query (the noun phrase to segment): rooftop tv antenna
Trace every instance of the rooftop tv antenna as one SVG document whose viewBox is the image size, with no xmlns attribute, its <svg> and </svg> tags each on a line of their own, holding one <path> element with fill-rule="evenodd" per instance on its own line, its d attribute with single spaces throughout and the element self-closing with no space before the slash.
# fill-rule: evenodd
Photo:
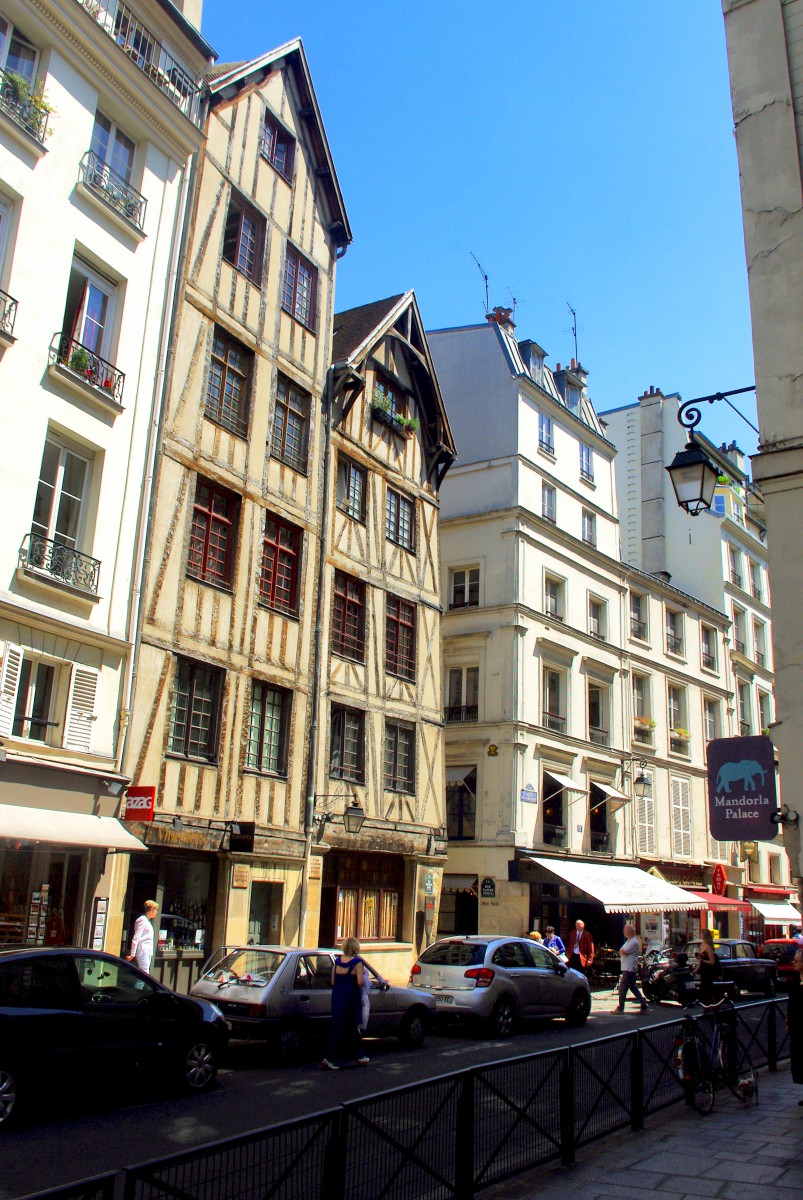
<svg viewBox="0 0 803 1200">
<path fill-rule="evenodd" d="M 508 292 L 511 298 L 513 306 L 512 315 L 514 323 L 515 323 L 516 312 L 517 306 L 520 301 L 514 295 L 511 288 L 507 288 Z M 525 302 L 522 297 L 521 303 Z"/>
<path fill-rule="evenodd" d="M 485 287 L 485 312 L 486 316 L 490 312 L 489 303 L 489 290 L 488 285 L 489 281 L 488 276 L 474 253 L 470 252 L 472 257 L 476 263 L 484 281 Z"/>
<path fill-rule="evenodd" d="M 577 337 L 577 316 L 576 311 L 568 301 L 567 306 L 572 316 L 572 333 L 574 344 L 574 357 L 576 361 L 579 361 Z"/>
</svg>

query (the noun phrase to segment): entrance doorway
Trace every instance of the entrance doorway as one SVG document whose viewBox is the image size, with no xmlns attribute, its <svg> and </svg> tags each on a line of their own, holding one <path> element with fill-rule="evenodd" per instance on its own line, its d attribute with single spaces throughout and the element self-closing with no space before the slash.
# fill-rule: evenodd
<svg viewBox="0 0 803 1200">
<path fill-rule="evenodd" d="M 283 884 L 276 882 L 252 881 L 251 890 L 248 929 L 248 943 L 258 945 L 274 945 L 282 943 L 282 908 Z"/>
</svg>

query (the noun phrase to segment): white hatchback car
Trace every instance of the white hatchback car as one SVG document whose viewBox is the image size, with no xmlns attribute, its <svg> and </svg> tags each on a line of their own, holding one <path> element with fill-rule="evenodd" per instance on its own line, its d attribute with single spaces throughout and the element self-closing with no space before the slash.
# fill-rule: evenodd
<svg viewBox="0 0 803 1200">
<path fill-rule="evenodd" d="M 434 943 L 423 952 L 411 971 L 410 984 L 414 991 L 424 991 L 432 996 L 441 1014 L 448 1018 L 479 1019 L 498 1037 L 511 1036 L 517 1018 L 563 1016 L 570 1025 L 585 1024 L 591 1008 L 590 987 L 584 974 L 565 966 L 556 955 L 542 945 L 521 938 L 476 935 L 448 937 Z"/>
</svg>

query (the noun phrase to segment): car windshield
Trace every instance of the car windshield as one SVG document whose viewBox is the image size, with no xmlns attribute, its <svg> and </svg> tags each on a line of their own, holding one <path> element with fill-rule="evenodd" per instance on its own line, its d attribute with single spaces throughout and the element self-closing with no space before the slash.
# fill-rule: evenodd
<svg viewBox="0 0 803 1200">
<path fill-rule="evenodd" d="M 281 952 L 244 948 L 230 953 L 205 974 L 205 979 L 223 984 L 243 983 L 249 985 L 263 985 L 271 979 L 286 956 Z"/>
<path fill-rule="evenodd" d="M 702 945 L 701 941 L 692 941 L 687 944 L 684 951 L 690 958 L 698 956 Z M 732 947 L 720 944 L 715 944 L 714 949 L 718 958 L 729 958 L 733 956 Z"/>
<path fill-rule="evenodd" d="M 464 967 L 483 962 L 488 944 L 459 941 L 444 941 L 431 946 L 420 956 L 420 963 L 428 965 Z"/>
</svg>

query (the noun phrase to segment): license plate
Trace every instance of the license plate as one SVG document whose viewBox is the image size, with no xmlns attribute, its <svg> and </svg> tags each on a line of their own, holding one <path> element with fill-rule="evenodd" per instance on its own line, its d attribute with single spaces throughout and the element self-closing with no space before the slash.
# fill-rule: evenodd
<svg viewBox="0 0 803 1200">
<path fill-rule="evenodd" d="M 437 1004 L 454 1004 L 454 997 L 450 995 L 439 995 L 435 994 L 433 998 Z"/>
</svg>

